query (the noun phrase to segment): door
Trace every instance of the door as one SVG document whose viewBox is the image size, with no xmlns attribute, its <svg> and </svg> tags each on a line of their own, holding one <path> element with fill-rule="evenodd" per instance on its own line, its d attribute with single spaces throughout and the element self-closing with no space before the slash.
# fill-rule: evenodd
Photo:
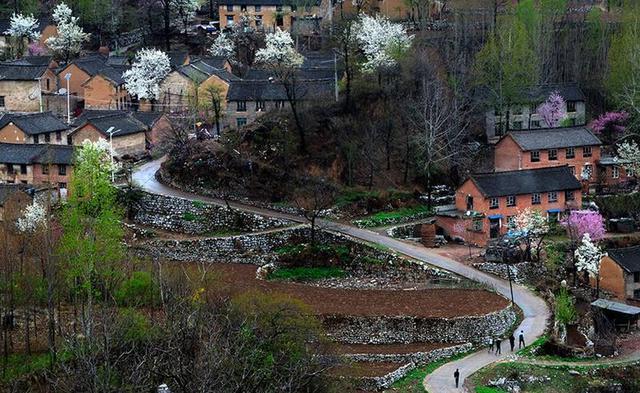
<svg viewBox="0 0 640 393">
<path fill-rule="evenodd" d="M 498 238 L 500 234 L 500 221 L 499 217 L 494 219 L 489 219 L 490 234 L 490 238 Z"/>
</svg>

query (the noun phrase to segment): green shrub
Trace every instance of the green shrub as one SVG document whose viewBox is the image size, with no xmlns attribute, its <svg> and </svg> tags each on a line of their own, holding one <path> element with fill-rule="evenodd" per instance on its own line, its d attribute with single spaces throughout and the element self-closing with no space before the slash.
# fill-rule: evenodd
<svg viewBox="0 0 640 393">
<path fill-rule="evenodd" d="M 319 280 L 321 279 L 343 277 L 346 275 L 345 271 L 340 268 L 334 267 L 294 267 L 292 268 L 280 268 L 271 273 L 268 277 L 268 279 L 278 279 L 285 280 L 304 281 Z"/>
<path fill-rule="evenodd" d="M 132 343 L 141 342 L 153 336 L 154 330 L 150 322 L 146 316 L 140 312 L 132 308 L 128 308 L 121 311 L 118 317 L 119 321 L 118 328 L 118 332 L 125 342 Z"/>
<path fill-rule="evenodd" d="M 151 273 L 144 271 L 135 271 L 129 279 L 124 281 L 116 291 L 115 296 L 116 301 L 119 305 L 126 306 L 147 306 L 155 304 L 158 294 L 158 289 L 153 281 Z"/>
<path fill-rule="evenodd" d="M 431 216 L 434 212 L 426 206 L 420 205 L 418 206 L 401 208 L 396 210 L 379 212 L 370 216 L 366 217 L 362 219 L 354 220 L 353 224 L 363 228 L 384 226 L 408 220 L 424 218 Z"/>
<path fill-rule="evenodd" d="M 205 203 L 201 201 L 193 201 L 192 203 L 194 207 L 199 208 L 203 208 L 205 205 Z"/>
<path fill-rule="evenodd" d="M 608 219 L 633 216 L 637 216 L 640 211 L 640 193 L 632 193 L 630 194 L 621 194 L 606 196 L 597 196 L 593 198 L 604 217 Z"/>
<path fill-rule="evenodd" d="M 281 264 L 288 267 L 311 267 L 334 266 L 343 266 L 351 263 L 353 258 L 351 255 L 351 251 L 348 246 L 335 244 L 323 245 L 317 244 L 313 245 L 307 244 L 294 244 L 284 246 L 276 250 Z"/>
<path fill-rule="evenodd" d="M 197 220 L 197 216 L 192 212 L 188 211 L 183 214 L 183 220 L 188 221 L 195 221 Z"/>
<path fill-rule="evenodd" d="M 499 388 L 498 388 L 483 386 L 479 386 L 481 387 L 476 387 L 475 392 L 478 393 L 509 393 Z"/>
<path fill-rule="evenodd" d="M 555 316 L 558 321 L 564 324 L 572 323 L 577 317 L 577 311 L 572 299 L 566 288 L 561 288 L 555 299 Z"/>
</svg>

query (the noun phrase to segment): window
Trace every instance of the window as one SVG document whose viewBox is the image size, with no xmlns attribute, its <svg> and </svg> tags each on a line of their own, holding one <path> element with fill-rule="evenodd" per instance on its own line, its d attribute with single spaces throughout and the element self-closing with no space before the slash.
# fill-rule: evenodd
<svg viewBox="0 0 640 393">
<path fill-rule="evenodd" d="M 592 166 L 590 164 L 586 164 L 583 168 L 582 177 L 585 179 L 591 179 L 592 174 L 593 170 Z"/>
<path fill-rule="evenodd" d="M 256 15 L 255 18 L 255 23 L 257 28 L 259 28 L 263 26 L 263 19 L 262 15 Z"/>
<path fill-rule="evenodd" d="M 229 5 L 231 4 L 227 5 L 226 8 L 227 12 L 233 12 L 233 5 Z"/>
<path fill-rule="evenodd" d="M 58 188 L 61 189 L 67 189 L 67 183 L 63 182 L 59 182 L 61 183 L 58 183 Z"/>
<path fill-rule="evenodd" d="M 263 101 L 256 101 L 256 111 L 264 111 L 265 107 L 265 102 Z"/>
<path fill-rule="evenodd" d="M 615 166 L 613 166 L 612 169 L 612 178 L 614 179 L 618 179 L 620 175 L 619 167 Z"/>
<path fill-rule="evenodd" d="M 548 193 L 548 200 L 550 203 L 559 201 L 558 200 L 558 193 L 554 191 Z"/>
<path fill-rule="evenodd" d="M 575 168 L 576 167 L 572 166 L 567 167 L 569 168 L 571 174 L 575 176 Z"/>
<path fill-rule="evenodd" d="M 59 165 L 58 166 L 58 174 L 61 176 L 66 176 L 67 172 L 67 168 L 66 165 L 62 164 L 61 164 Z"/>
<path fill-rule="evenodd" d="M 255 12 L 261 12 L 261 5 L 256 5 L 255 8 Z"/>
<path fill-rule="evenodd" d="M 575 158 L 575 148 L 573 147 L 569 147 L 567 148 L 566 149 L 566 159 L 571 159 Z"/>
<path fill-rule="evenodd" d="M 499 198 L 495 197 L 491 197 L 493 198 L 490 198 L 490 209 L 497 209 L 499 206 Z"/>
<path fill-rule="evenodd" d="M 27 165 L 25 164 L 21 164 L 20 167 L 20 173 L 23 174 L 27 174 Z"/>
<path fill-rule="evenodd" d="M 577 102 L 575 101 L 568 101 L 566 102 L 567 106 L 567 112 L 572 113 L 576 112 Z"/>
<path fill-rule="evenodd" d="M 15 172 L 14 173 L 14 168 L 13 164 L 7 164 L 7 173 L 10 174 L 14 174 Z"/>
<path fill-rule="evenodd" d="M 568 190 L 566 191 L 565 192 L 565 201 L 574 201 L 575 199 L 574 191 L 572 190 Z"/>
<path fill-rule="evenodd" d="M 481 218 L 474 218 L 472 224 L 472 230 L 477 232 L 481 232 L 483 229 L 483 219 Z"/>
<path fill-rule="evenodd" d="M 5 96 L 0 96 L 0 108 L 4 108 L 5 106 Z"/>
<path fill-rule="evenodd" d="M 515 195 L 511 195 L 506 197 L 506 206 L 508 207 L 512 207 L 516 205 L 516 197 Z"/>
<path fill-rule="evenodd" d="M 67 135 L 67 145 L 71 145 L 73 144 L 73 140 L 71 135 Z"/>
<path fill-rule="evenodd" d="M 62 138 L 62 135 L 60 131 L 57 131 L 56 134 L 56 140 L 57 142 L 61 142 Z"/>
<path fill-rule="evenodd" d="M 523 127 L 523 122 L 521 121 L 514 121 L 513 124 L 513 129 L 516 130 L 521 130 Z"/>
<path fill-rule="evenodd" d="M 531 128 L 540 128 L 541 126 L 540 120 L 535 120 L 531 121 Z"/>
<path fill-rule="evenodd" d="M 635 299 L 640 299 L 640 290 L 634 290 L 633 295 Z"/>
<path fill-rule="evenodd" d="M 640 272 L 634 272 L 634 283 L 636 283 L 640 282 Z"/>
<path fill-rule="evenodd" d="M 531 198 L 532 200 L 532 204 L 535 205 L 540 204 L 541 202 L 541 195 L 538 193 L 533 193 Z"/>
<path fill-rule="evenodd" d="M 34 135 L 34 144 L 38 144 L 39 142 L 39 135 Z"/>
<path fill-rule="evenodd" d="M 227 15 L 226 19 L 227 23 L 227 26 L 234 26 L 234 16 L 232 15 Z"/>
<path fill-rule="evenodd" d="M 26 180 L 21 180 L 21 184 L 28 184 L 28 181 Z"/>
<path fill-rule="evenodd" d="M 583 147 L 583 157 L 591 157 L 592 155 L 592 147 L 588 146 L 584 146 L 586 147 Z"/>
<path fill-rule="evenodd" d="M 539 162 L 540 160 L 540 152 L 538 151 L 531 151 L 531 162 Z"/>
<path fill-rule="evenodd" d="M 247 10 L 247 6 L 245 5 L 241 5 L 241 12 L 246 12 Z"/>
<path fill-rule="evenodd" d="M 558 153 L 557 149 L 549 149 L 548 152 L 548 160 L 557 160 L 558 158 Z"/>
<path fill-rule="evenodd" d="M 48 175 L 49 173 L 49 165 L 45 164 L 43 164 L 41 168 L 42 168 L 42 174 L 44 175 Z"/>
<path fill-rule="evenodd" d="M 7 180 L 7 184 L 13 184 L 16 182 L 13 180 Z"/>
<path fill-rule="evenodd" d="M 471 211 L 473 210 L 473 198 L 471 195 L 467 195 L 466 200 L 466 210 Z"/>
<path fill-rule="evenodd" d="M 506 221 L 507 219 L 507 225 L 510 229 L 511 228 L 515 227 L 515 216 L 507 216 Z"/>
<path fill-rule="evenodd" d="M 47 133 L 45 134 L 44 135 L 44 139 L 45 143 L 50 143 L 50 135 L 51 134 Z"/>
<path fill-rule="evenodd" d="M 242 112 L 246 111 L 246 101 L 238 101 L 237 104 L 237 110 L 238 112 Z"/>
<path fill-rule="evenodd" d="M 46 90 L 50 90 L 50 81 L 47 77 L 46 82 Z"/>
<path fill-rule="evenodd" d="M 282 27 L 284 24 L 284 20 L 282 15 L 281 14 L 277 14 L 276 17 L 276 24 L 278 27 Z"/>
<path fill-rule="evenodd" d="M 275 102 L 275 107 L 279 109 L 279 108 L 283 108 L 285 103 L 286 102 L 282 100 L 278 100 L 276 101 Z"/>
<path fill-rule="evenodd" d="M 237 118 L 237 127 L 242 127 L 246 125 L 247 123 L 247 119 L 245 118 Z"/>
<path fill-rule="evenodd" d="M 548 212 L 548 222 L 551 223 L 558 223 L 560 216 L 559 218 L 560 213 L 558 211 L 554 211 L 552 212 Z"/>
</svg>

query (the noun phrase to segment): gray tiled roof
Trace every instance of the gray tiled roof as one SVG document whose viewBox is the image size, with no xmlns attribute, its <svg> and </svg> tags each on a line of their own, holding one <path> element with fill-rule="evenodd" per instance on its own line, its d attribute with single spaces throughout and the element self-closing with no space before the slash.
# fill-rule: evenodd
<svg viewBox="0 0 640 393">
<path fill-rule="evenodd" d="M 39 78 L 44 74 L 48 67 L 47 65 L 36 65 L 17 63 L 8 63 L 0 63 L 0 80 L 25 81 L 37 80 Z"/>
<path fill-rule="evenodd" d="M 334 71 L 332 67 L 331 69 L 325 68 L 305 68 L 297 70 L 296 74 L 298 78 L 303 79 L 309 80 L 318 79 L 329 79 L 334 78 Z M 251 68 L 244 74 L 244 79 L 249 80 L 266 80 L 273 76 L 273 72 L 267 69 L 259 68 Z"/>
<path fill-rule="evenodd" d="M 524 151 L 537 150 L 553 148 L 559 148 L 601 145 L 601 141 L 586 127 L 569 127 L 567 128 L 541 129 L 537 129 L 517 131 L 511 131 L 509 134 Z"/>
<path fill-rule="evenodd" d="M 6 63 L 16 64 L 31 65 L 39 66 L 42 65 L 49 65 L 52 60 L 52 56 L 45 55 L 43 56 L 24 56 L 19 59 L 7 61 Z"/>
<path fill-rule="evenodd" d="M 71 62 L 71 64 L 75 64 L 79 68 L 91 76 L 94 76 L 106 65 L 107 57 L 101 54 L 92 54 L 82 57 L 78 58 Z"/>
<path fill-rule="evenodd" d="M 265 80 L 244 80 L 240 81 L 232 81 L 227 96 L 228 101 L 268 101 L 287 100 L 286 92 L 282 84 Z M 302 100 L 321 99 L 328 99 L 334 96 L 334 80 L 330 79 L 325 80 L 301 80 L 297 82 L 297 97 Z"/>
<path fill-rule="evenodd" d="M 285 0 L 222 0 L 217 2 L 218 4 L 225 5 L 249 5 L 247 6 L 262 5 L 266 6 L 269 5 L 290 5 L 291 3 Z M 320 0 L 318 0 L 314 3 L 319 6 Z"/>
<path fill-rule="evenodd" d="M 73 121 L 72 125 L 78 128 L 88 123 L 94 126 L 105 135 L 108 135 L 107 132 L 112 126 L 114 130 L 121 130 L 113 134 L 114 138 L 120 136 L 128 135 L 147 131 L 149 128 L 148 123 L 156 120 L 152 120 L 152 115 L 137 115 L 133 112 L 113 110 L 87 110 Z M 161 115 L 156 113 L 156 119 Z"/>
<path fill-rule="evenodd" d="M 631 247 L 612 249 L 607 250 L 608 255 L 617 263 L 622 267 L 628 272 L 632 273 L 636 272 L 640 272 L 640 246 L 633 246 Z"/>
<path fill-rule="evenodd" d="M 19 164 L 48 163 L 51 164 L 63 164 L 70 165 L 73 161 L 73 146 L 63 145 L 41 144 L 18 144 L 0 143 L 0 163 Z"/>
<path fill-rule="evenodd" d="M 227 82 L 241 79 L 222 68 L 215 68 L 208 63 L 202 60 L 198 60 L 191 63 L 177 68 L 177 71 L 197 83 L 200 83 L 207 79 L 211 76 L 214 75 Z"/>
<path fill-rule="evenodd" d="M 169 58 L 171 68 L 175 69 L 176 68 L 184 64 L 188 56 L 188 52 L 184 51 L 169 51 L 167 54 Z"/>
<path fill-rule="evenodd" d="M 13 123 L 24 132 L 29 135 L 34 135 L 59 131 L 63 131 L 69 129 L 67 125 L 49 112 L 44 112 L 42 113 L 6 113 L 0 116 L 0 128 L 5 127 L 8 123 Z"/>
<path fill-rule="evenodd" d="M 567 166 L 554 167 L 538 169 L 497 172 L 485 174 L 476 174 L 471 176 L 471 180 L 475 183 L 483 195 L 487 197 L 495 197 L 513 195 L 517 195 L 555 191 L 576 190 L 581 189 L 581 184 L 571 172 Z"/>
</svg>

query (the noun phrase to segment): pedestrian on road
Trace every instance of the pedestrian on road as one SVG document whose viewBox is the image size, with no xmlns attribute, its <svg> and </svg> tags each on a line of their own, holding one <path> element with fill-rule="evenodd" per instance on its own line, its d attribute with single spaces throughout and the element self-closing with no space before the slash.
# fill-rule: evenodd
<svg viewBox="0 0 640 393">
<path fill-rule="evenodd" d="M 515 347 L 515 338 L 512 332 L 511 335 L 509 337 L 510 346 L 511 352 L 513 352 Z"/>
<path fill-rule="evenodd" d="M 460 374 L 459 369 L 456 369 L 454 373 L 455 385 L 455 386 L 457 389 L 459 384 L 459 380 Z"/>
<path fill-rule="evenodd" d="M 489 337 L 489 346 L 488 353 L 492 353 L 493 351 L 493 345 L 494 341 L 492 337 Z"/>
<path fill-rule="evenodd" d="M 501 354 L 501 338 L 497 338 L 495 343 L 496 349 L 496 355 Z"/>
<path fill-rule="evenodd" d="M 522 329 L 519 335 L 519 349 L 525 347 L 524 333 Z"/>
</svg>

